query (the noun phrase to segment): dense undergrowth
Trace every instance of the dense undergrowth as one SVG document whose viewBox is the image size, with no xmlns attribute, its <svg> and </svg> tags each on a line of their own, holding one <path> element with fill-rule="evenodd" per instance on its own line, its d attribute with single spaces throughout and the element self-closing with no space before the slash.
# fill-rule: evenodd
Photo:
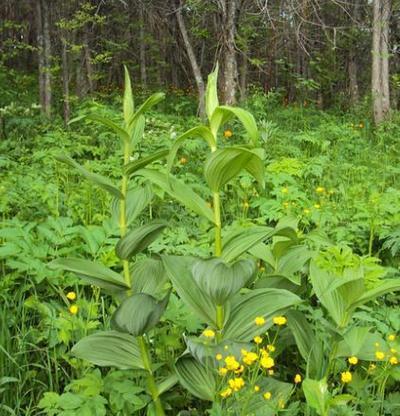
<svg viewBox="0 0 400 416">
<path fill-rule="evenodd" d="M 258 147 L 264 150 L 263 174 L 266 186 L 260 187 L 246 170 L 222 187 L 220 202 L 224 238 L 237 230 L 260 226 L 279 227 L 283 223 L 295 231 L 295 241 L 279 246 L 282 237 L 265 238 L 265 255 L 250 254 L 258 260 L 256 290 L 267 287 L 285 289 L 307 301 L 295 307 L 296 311 L 276 310 L 287 317 L 289 329 L 276 325 L 268 330 L 276 364 L 269 378 L 283 384 L 261 386 L 261 395 L 268 408 L 240 413 L 233 396 L 245 393 L 241 386 L 231 386 L 235 394 L 217 395 L 211 415 L 261 414 L 400 415 L 400 367 L 394 362 L 400 347 L 396 334 L 400 333 L 399 296 L 393 293 L 371 299 L 352 312 L 343 340 L 337 342 L 343 353 L 324 355 L 340 332 L 327 300 L 314 281 L 318 275 L 352 280 L 357 275 L 370 290 L 398 276 L 398 255 L 400 251 L 400 209 L 399 160 L 400 114 L 394 113 L 391 120 L 374 129 L 362 110 L 356 113 L 323 112 L 309 104 L 282 106 L 278 93 L 267 95 L 255 92 L 243 106 L 257 119 L 260 135 Z M 119 181 L 123 156 L 120 143 L 113 132 L 83 116 L 95 113 L 121 123 L 121 98 L 100 96 L 75 105 L 74 115 L 80 119 L 65 128 L 59 119 L 48 123 L 41 119 L 36 107 L 20 103 L 3 107 L 0 167 L 1 176 L 0 285 L 0 413 L 20 415 L 118 415 L 147 414 L 159 414 L 151 407 L 141 373 L 134 370 L 98 369 L 72 355 L 70 348 L 86 335 L 108 328 L 117 304 L 96 286 L 83 284 L 75 274 L 48 267 L 50 261 L 71 256 L 97 261 L 118 271 L 121 263 L 114 249 L 119 237 L 118 209 L 109 214 L 112 197 L 81 177 L 70 166 L 57 161 L 57 155 L 66 154 L 91 171 Z M 152 256 L 211 256 L 215 233 L 207 220 L 187 209 L 159 187 L 153 186 L 153 192 L 134 224 L 143 224 L 155 219 L 164 219 L 168 226 L 146 250 Z M 131 159 L 144 158 L 171 147 L 177 137 L 199 124 L 193 99 L 185 95 L 172 94 L 147 114 L 144 135 Z M 167 306 L 150 344 L 153 358 L 168 373 L 185 350 L 188 337 L 204 329 L 204 323 L 173 289 Z M 203 174 L 208 144 L 193 139 L 179 149 L 172 168 L 173 174 L 185 182 L 213 208 L 215 203 Z M 174 380 L 163 395 L 167 414 L 203 415 L 212 404 L 186 385 Z M 230 119 L 219 133 L 219 146 L 226 147 L 244 144 L 247 133 L 240 122 Z M 318 348 L 306 350 L 307 341 L 289 324 L 303 320 L 321 345 L 320 358 L 312 357 Z M 292 381 L 297 374 L 309 379 L 308 393 Z M 151 166 L 156 169 L 164 168 L 165 160 L 157 160 Z M 329 392 L 317 394 L 313 389 L 325 389 L 324 374 Z M 357 365 L 346 362 L 349 356 L 357 356 Z M 345 372 L 351 373 L 351 383 L 342 378 Z M 275 390 L 283 393 L 275 403 Z M 140 253 L 134 262 L 146 259 Z M 210 343 L 203 331 L 202 341 Z"/>
</svg>

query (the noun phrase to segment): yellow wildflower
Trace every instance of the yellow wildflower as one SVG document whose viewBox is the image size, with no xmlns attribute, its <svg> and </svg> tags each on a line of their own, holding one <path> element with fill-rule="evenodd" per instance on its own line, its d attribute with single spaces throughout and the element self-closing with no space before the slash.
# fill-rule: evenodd
<svg viewBox="0 0 400 416">
<path fill-rule="evenodd" d="M 221 392 L 220 395 L 222 398 L 226 398 L 230 396 L 232 394 L 232 390 L 231 388 L 227 388 Z"/>
<path fill-rule="evenodd" d="M 218 361 L 222 360 L 223 357 L 222 354 L 219 353 L 215 355 L 217 356 L 215 357 L 217 361 L 218 359 Z"/>
<path fill-rule="evenodd" d="M 71 291 L 69 292 L 68 292 L 66 296 L 68 298 L 66 299 L 72 300 L 72 301 L 76 299 L 77 297 L 76 293 L 72 291 Z"/>
<path fill-rule="evenodd" d="M 372 372 L 373 371 L 376 369 L 376 365 L 374 364 L 370 364 L 368 370 Z"/>
<path fill-rule="evenodd" d="M 384 352 L 380 351 L 376 351 L 375 354 L 376 359 L 381 360 L 382 360 L 386 357 L 385 356 Z"/>
<path fill-rule="evenodd" d="M 323 193 L 325 192 L 325 188 L 321 186 L 319 186 L 314 190 L 318 193 Z"/>
<path fill-rule="evenodd" d="M 258 355 L 257 354 L 253 352 L 249 352 L 244 356 L 243 361 L 246 365 L 251 365 L 258 359 Z"/>
<path fill-rule="evenodd" d="M 391 357 L 390 357 L 389 361 L 391 365 L 397 365 L 398 363 L 399 362 L 397 357 L 393 356 Z"/>
<path fill-rule="evenodd" d="M 183 165 L 187 163 L 188 162 L 187 158 L 183 157 L 180 159 L 180 163 Z"/>
<path fill-rule="evenodd" d="M 224 367 L 220 367 L 222 368 L 219 368 L 218 372 L 220 376 L 225 376 L 227 374 L 228 370 L 228 369 Z"/>
<path fill-rule="evenodd" d="M 256 317 L 254 321 L 257 326 L 261 326 L 265 324 L 265 318 L 261 316 L 257 316 L 259 317 Z"/>
<path fill-rule="evenodd" d="M 239 363 L 234 356 L 230 355 L 231 356 L 227 356 L 224 361 L 225 361 L 226 367 L 229 370 L 233 371 L 239 369 L 240 365 Z"/>
<path fill-rule="evenodd" d="M 305 213 L 307 216 L 310 212 L 310 210 L 306 208 L 303 210 L 304 215 Z"/>
<path fill-rule="evenodd" d="M 269 369 L 268 371 L 268 375 L 272 376 L 273 374 L 274 376 L 274 370 L 273 369 Z"/>
<path fill-rule="evenodd" d="M 243 203 L 243 207 L 246 209 L 249 208 L 249 204 L 248 201 L 244 201 Z"/>
<path fill-rule="evenodd" d="M 264 356 L 260 359 L 260 364 L 263 368 L 268 369 L 272 368 L 274 365 L 275 364 L 273 359 L 272 357 Z"/>
<path fill-rule="evenodd" d="M 274 352 L 276 348 L 275 347 L 274 345 L 270 344 L 267 345 L 267 350 L 270 352 Z"/>
<path fill-rule="evenodd" d="M 271 392 L 268 391 L 264 393 L 263 396 L 265 400 L 270 400 L 272 396 Z"/>
<path fill-rule="evenodd" d="M 321 205 L 317 203 L 315 204 L 314 205 L 315 210 L 316 209 L 320 209 L 321 207 Z"/>
<path fill-rule="evenodd" d="M 283 207 L 285 208 L 288 208 L 289 206 L 289 201 L 288 203 L 287 201 L 283 203 Z"/>
<path fill-rule="evenodd" d="M 352 380 L 352 373 L 348 371 L 346 371 L 341 373 L 341 379 L 342 383 L 350 383 Z"/>
<path fill-rule="evenodd" d="M 396 336 L 394 334 L 390 334 L 388 337 L 388 340 L 392 342 L 396 339 Z"/>
<path fill-rule="evenodd" d="M 396 354 L 397 352 L 397 350 L 393 348 L 391 348 L 390 351 L 392 354 Z"/>
<path fill-rule="evenodd" d="M 364 128 L 364 124 L 362 123 L 360 123 L 359 126 L 360 129 Z"/>
<path fill-rule="evenodd" d="M 72 315 L 76 315 L 77 314 L 79 309 L 77 305 L 75 304 L 74 304 L 69 307 L 69 311 Z"/>
<path fill-rule="evenodd" d="M 231 379 L 228 381 L 230 388 L 234 390 L 235 391 L 239 391 L 245 384 L 245 383 L 243 379 L 244 378 L 239 377 L 232 379 Z"/>
<path fill-rule="evenodd" d="M 301 383 L 302 379 L 301 375 L 300 374 L 296 374 L 294 378 L 294 383 L 297 384 Z"/>
<path fill-rule="evenodd" d="M 207 338 L 214 338 L 215 336 L 215 332 L 211 329 L 208 329 L 204 330 L 202 334 Z"/>
<path fill-rule="evenodd" d="M 273 323 L 280 326 L 285 325 L 287 322 L 287 318 L 283 316 L 277 316 L 273 318 Z"/>
<path fill-rule="evenodd" d="M 356 356 L 352 356 L 348 358 L 348 362 L 353 365 L 356 365 L 358 362 L 358 358 Z"/>
<path fill-rule="evenodd" d="M 225 138 L 229 138 L 232 137 L 233 133 L 231 130 L 228 129 L 224 131 L 224 136 Z"/>
<path fill-rule="evenodd" d="M 289 191 L 287 187 L 285 187 L 281 189 L 281 191 L 283 194 L 287 194 Z"/>
<path fill-rule="evenodd" d="M 244 366 L 243 365 L 239 365 L 241 366 L 236 370 L 233 372 L 238 375 L 239 374 L 243 373 L 244 369 Z"/>
<path fill-rule="evenodd" d="M 257 385 L 254 386 L 254 391 L 257 392 L 261 391 L 260 390 L 260 387 Z"/>
<path fill-rule="evenodd" d="M 256 344 L 261 344 L 263 340 L 261 336 L 255 336 L 253 339 Z"/>
</svg>

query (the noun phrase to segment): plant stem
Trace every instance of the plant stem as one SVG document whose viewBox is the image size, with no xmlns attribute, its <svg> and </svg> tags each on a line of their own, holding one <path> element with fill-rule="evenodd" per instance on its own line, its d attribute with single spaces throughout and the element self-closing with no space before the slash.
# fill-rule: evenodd
<svg viewBox="0 0 400 416">
<path fill-rule="evenodd" d="M 220 201 L 220 196 L 219 192 L 214 192 L 213 195 L 214 214 L 215 226 L 215 256 L 219 257 L 222 253 L 221 226 L 222 228 L 221 222 Z"/>
<path fill-rule="evenodd" d="M 155 407 L 156 416 L 165 416 L 165 415 L 161 401 L 159 397 L 159 394 L 156 382 L 153 373 L 151 363 L 151 359 L 147 343 L 143 336 L 138 336 L 137 339 L 141 353 L 141 357 L 143 361 L 143 364 L 148 373 L 147 380 L 148 385 L 148 389 L 150 393 L 154 403 Z"/>
<path fill-rule="evenodd" d="M 123 172 L 122 176 L 121 185 L 121 193 L 123 197 L 120 201 L 119 224 L 120 228 L 120 232 L 121 238 L 125 236 L 127 231 L 127 227 L 126 212 L 127 210 L 126 201 L 128 185 L 128 176 Z M 131 286 L 129 266 L 129 262 L 127 260 L 123 260 L 123 274 L 125 283 L 130 287 Z M 124 167 L 129 163 L 130 151 L 130 146 L 128 142 L 124 142 Z"/>
</svg>

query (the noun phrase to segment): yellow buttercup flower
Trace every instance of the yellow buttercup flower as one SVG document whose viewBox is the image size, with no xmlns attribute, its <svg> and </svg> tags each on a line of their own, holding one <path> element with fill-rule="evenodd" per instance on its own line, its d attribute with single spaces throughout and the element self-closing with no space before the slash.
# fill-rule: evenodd
<svg viewBox="0 0 400 416">
<path fill-rule="evenodd" d="M 261 344 L 263 340 L 261 336 L 255 336 L 253 339 L 256 344 Z"/>
<path fill-rule="evenodd" d="M 348 371 L 346 371 L 341 373 L 341 379 L 342 383 L 350 383 L 352 380 L 352 373 Z"/>
<path fill-rule="evenodd" d="M 74 304 L 69 307 L 69 311 L 72 315 L 76 315 L 77 314 L 79 309 L 77 305 L 75 304 Z"/>
<path fill-rule="evenodd" d="M 297 384 L 301 383 L 302 379 L 301 375 L 300 374 L 296 374 L 294 378 L 294 383 Z"/>
<path fill-rule="evenodd" d="M 386 357 L 385 356 L 384 352 L 380 351 L 376 351 L 375 354 L 376 359 L 381 360 L 382 360 Z"/>
<path fill-rule="evenodd" d="M 287 318 L 283 316 L 277 316 L 273 318 L 273 323 L 280 326 L 285 325 L 287 322 Z"/>
<path fill-rule="evenodd" d="M 268 344 L 267 346 L 267 350 L 270 352 L 274 352 L 275 350 L 275 346 L 271 344 Z"/>
<path fill-rule="evenodd" d="M 396 339 L 396 336 L 394 334 L 390 334 L 388 337 L 388 340 L 392 342 Z"/>
<path fill-rule="evenodd" d="M 274 370 L 273 369 L 269 369 L 268 371 L 268 375 L 272 376 L 273 374 L 274 376 Z"/>
<path fill-rule="evenodd" d="M 248 352 L 250 353 L 245 354 L 243 360 L 243 362 L 247 365 L 252 365 L 258 359 L 258 355 L 257 354 L 253 352 Z"/>
<path fill-rule="evenodd" d="M 225 138 L 229 138 L 232 137 L 233 133 L 231 130 L 227 129 L 228 130 L 225 130 L 223 134 Z"/>
<path fill-rule="evenodd" d="M 211 329 L 208 329 L 204 330 L 202 334 L 207 338 L 214 338 L 215 336 L 215 332 Z"/>
<path fill-rule="evenodd" d="M 281 189 L 281 191 L 283 194 L 287 194 L 289 191 L 290 190 L 286 187 L 285 187 Z"/>
<path fill-rule="evenodd" d="M 188 161 L 186 157 L 182 157 L 180 160 L 180 163 L 183 165 L 187 163 Z"/>
<path fill-rule="evenodd" d="M 358 362 L 358 358 L 356 356 L 352 356 L 348 358 L 348 362 L 353 365 L 356 365 Z"/>
<path fill-rule="evenodd" d="M 321 205 L 317 203 L 315 204 L 314 205 L 315 210 L 316 209 L 320 209 L 321 207 Z"/>
<path fill-rule="evenodd" d="M 310 210 L 306 208 L 303 210 L 304 215 L 305 213 L 306 215 L 310 213 Z"/>
<path fill-rule="evenodd" d="M 235 390 L 233 391 L 238 391 L 242 388 L 244 387 L 245 383 L 243 379 L 244 378 L 238 377 L 237 378 L 231 379 L 228 382 L 229 385 L 231 389 Z"/>
<path fill-rule="evenodd" d="M 254 386 L 254 391 L 257 392 L 261 391 L 260 390 L 260 387 L 257 385 Z"/>
<path fill-rule="evenodd" d="M 393 348 L 391 348 L 390 351 L 392 354 L 396 354 L 397 352 L 397 350 Z"/>
<path fill-rule="evenodd" d="M 275 364 L 273 358 L 268 356 L 263 356 L 260 360 L 260 364 L 263 368 L 268 369 L 272 368 L 274 365 Z"/>
<path fill-rule="evenodd" d="M 239 365 L 241 366 L 236 370 L 233 372 L 238 375 L 239 374 L 243 373 L 244 369 L 244 366 L 243 365 Z"/>
<path fill-rule="evenodd" d="M 72 291 L 71 291 L 69 292 L 68 292 L 66 296 L 68 298 L 66 299 L 72 300 L 72 301 L 76 299 L 77 297 L 76 293 Z"/>
<path fill-rule="evenodd" d="M 223 357 L 222 354 L 219 353 L 215 355 L 217 356 L 215 357 L 217 361 L 218 359 L 218 361 L 222 360 Z"/>
<path fill-rule="evenodd" d="M 261 326 L 265 324 L 265 318 L 261 316 L 257 316 L 259 317 L 256 317 L 254 321 L 257 326 Z"/>
<path fill-rule="evenodd" d="M 265 400 L 270 400 L 272 396 L 271 392 L 268 391 L 264 393 L 263 396 Z"/>
<path fill-rule="evenodd" d="M 222 368 L 219 368 L 218 372 L 220 376 L 224 376 L 228 373 L 228 369 L 224 367 L 220 367 Z"/>
<path fill-rule="evenodd" d="M 230 388 L 226 388 L 226 389 L 221 392 L 220 391 L 220 396 L 223 398 L 225 398 L 229 397 L 232 393 L 232 389 Z"/>
<path fill-rule="evenodd" d="M 226 367 L 229 370 L 234 371 L 240 368 L 240 364 L 239 363 L 234 356 L 230 355 L 231 356 L 227 356 L 224 361 L 225 361 Z"/>
<path fill-rule="evenodd" d="M 323 193 L 325 192 L 325 188 L 321 186 L 319 186 L 314 190 L 318 193 Z"/>
<path fill-rule="evenodd" d="M 399 362 L 397 357 L 393 356 L 391 357 L 390 357 L 389 361 L 391 365 L 397 365 Z"/>
</svg>

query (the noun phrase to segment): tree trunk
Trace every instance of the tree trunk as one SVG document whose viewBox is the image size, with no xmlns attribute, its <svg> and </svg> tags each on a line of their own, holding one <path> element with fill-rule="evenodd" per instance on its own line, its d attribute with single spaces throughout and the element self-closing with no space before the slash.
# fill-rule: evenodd
<svg viewBox="0 0 400 416">
<path fill-rule="evenodd" d="M 388 41 L 389 30 L 388 30 L 390 14 L 390 0 L 374 0 L 373 7 L 373 23 L 372 46 L 372 73 L 371 82 L 374 120 L 377 125 L 383 120 L 389 111 L 390 107 L 389 82 Z"/>
<path fill-rule="evenodd" d="M 222 7 L 223 19 L 223 95 L 223 100 L 225 104 L 230 105 L 234 104 L 236 101 L 237 79 L 237 65 L 235 45 L 236 25 L 236 21 L 237 0 L 225 0 Z"/>
<path fill-rule="evenodd" d="M 83 42 L 84 57 L 86 73 L 86 78 L 89 92 L 93 94 L 94 88 L 94 78 L 93 67 L 91 59 L 91 53 L 89 45 L 89 38 L 88 34 L 87 29 L 85 29 L 84 34 L 84 44 Z"/>
<path fill-rule="evenodd" d="M 248 63 L 248 59 L 246 55 L 247 54 L 242 54 L 242 60 L 240 68 L 240 88 L 239 86 L 240 92 L 240 100 L 241 102 L 245 101 L 247 94 L 247 81 Z"/>
<path fill-rule="evenodd" d="M 70 112 L 69 89 L 69 64 L 68 60 L 67 41 L 63 35 L 61 40 L 62 46 L 62 74 L 63 96 L 63 110 L 64 122 L 66 126 L 70 119 Z"/>
<path fill-rule="evenodd" d="M 198 112 L 200 117 L 204 119 L 205 113 L 205 87 L 200 68 L 193 50 L 187 31 L 184 20 L 182 14 L 183 1 L 181 0 L 176 12 L 177 21 L 182 36 L 192 69 L 194 75 L 199 97 L 199 103 Z"/>
<path fill-rule="evenodd" d="M 351 44 L 349 48 L 348 59 L 348 68 L 349 84 L 350 102 L 352 106 L 356 105 L 358 103 L 359 99 L 358 70 L 358 65 L 356 52 L 357 48 L 353 48 Z M 360 5 L 359 0 L 354 0 L 353 15 L 353 19 L 358 22 L 360 15 Z"/>
<path fill-rule="evenodd" d="M 51 100 L 52 96 L 51 87 L 51 46 L 49 26 L 49 13 L 47 0 L 36 0 L 37 36 L 38 56 L 39 78 L 39 91 L 41 110 L 42 114 L 49 118 L 51 117 Z"/>
<path fill-rule="evenodd" d="M 143 88 L 146 88 L 147 83 L 146 62 L 146 47 L 145 42 L 144 21 L 143 4 L 140 4 L 139 9 L 139 14 L 140 26 L 139 30 L 140 54 L 140 68 L 141 84 Z"/>
</svg>

